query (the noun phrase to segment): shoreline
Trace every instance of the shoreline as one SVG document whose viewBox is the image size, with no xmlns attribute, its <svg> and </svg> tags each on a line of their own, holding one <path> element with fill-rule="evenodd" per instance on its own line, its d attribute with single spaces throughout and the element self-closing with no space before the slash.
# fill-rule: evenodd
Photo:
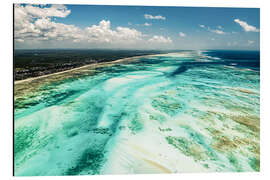
<svg viewBox="0 0 270 180">
<path fill-rule="evenodd" d="M 20 84 L 25 82 L 29 82 L 35 80 L 44 78 L 49 77 L 55 75 L 61 74 L 74 71 L 85 68 L 95 66 L 105 65 L 110 64 L 118 63 L 123 61 L 127 61 L 138 58 L 147 57 L 164 55 L 171 54 L 169 53 L 165 53 L 161 54 L 158 54 L 144 55 L 129 57 L 125 58 L 121 58 L 113 61 L 107 62 L 103 62 L 90 64 L 74 68 L 67 70 L 62 71 L 48 74 L 40 76 L 27 78 L 22 80 L 17 80 L 13 81 L 14 83 L 14 85 Z"/>
</svg>

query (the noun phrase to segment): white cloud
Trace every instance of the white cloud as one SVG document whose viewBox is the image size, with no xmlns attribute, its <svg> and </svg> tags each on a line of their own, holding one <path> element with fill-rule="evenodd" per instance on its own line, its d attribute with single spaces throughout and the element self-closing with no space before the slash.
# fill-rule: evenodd
<svg viewBox="0 0 270 180">
<path fill-rule="evenodd" d="M 247 22 L 239 20 L 240 19 L 234 19 L 234 22 L 238 23 L 246 32 L 259 32 L 259 29 L 258 29 L 254 26 L 248 24 Z"/>
<path fill-rule="evenodd" d="M 225 34 L 225 32 L 221 30 L 215 29 L 217 30 L 209 29 L 209 31 L 217 34 Z"/>
<path fill-rule="evenodd" d="M 111 28 L 111 22 L 108 20 L 101 20 L 99 24 L 90 26 L 83 29 L 74 25 L 69 25 L 62 23 L 58 23 L 54 21 L 54 17 L 64 17 L 71 13 L 65 6 L 59 5 L 53 5 L 49 7 L 43 8 L 37 6 L 33 6 L 29 5 L 24 6 L 16 4 L 14 12 L 15 12 L 14 24 L 15 38 L 16 43 L 26 43 L 33 44 L 33 42 L 37 43 L 41 43 L 45 41 L 52 42 L 53 45 L 57 45 L 63 41 L 71 43 L 80 43 L 85 44 L 87 48 L 89 44 L 90 45 L 100 47 L 118 47 L 127 48 L 132 46 L 141 48 L 146 47 L 149 42 L 158 47 L 159 44 L 171 43 L 172 41 L 170 37 L 156 36 L 151 37 L 135 29 L 127 27 L 121 27 L 119 26 L 114 29 Z M 146 26 L 152 25 L 147 23 Z"/>
<path fill-rule="evenodd" d="M 254 42 L 255 41 L 249 40 L 248 41 L 248 45 L 252 45 Z"/>
<path fill-rule="evenodd" d="M 146 22 L 144 25 L 146 26 L 150 26 L 153 25 Z"/>
<path fill-rule="evenodd" d="M 17 42 L 24 42 L 24 40 L 22 39 L 16 39 Z"/>
<path fill-rule="evenodd" d="M 56 23 L 51 20 L 51 17 L 61 17 L 63 18 L 70 14 L 71 11 L 66 8 L 65 6 L 61 5 L 52 5 L 49 7 L 43 8 L 33 5 L 29 5 L 23 6 L 16 3 L 14 11 L 14 21 L 15 39 L 21 39 L 25 40 L 33 38 L 37 40 L 47 40 L 52 37 L 53 39 L 57 36 L 67 36 L 71 34 L 74 34 L 73 36 L 77 36 L 74 33 L 77 33 L 78 28 L 72 25 L 67 25 L 59 23 Z"/>
<path fill-rule="evenodd" d="M 143 34 L 139 31 L 135 29 L 132 29 L 124 27 L 117 27 L 115 32 L 117 32 L 114 34 L 116 34 L 114 38 L 117 38 L 119 42 L 120 41 L 121 41 L 125 43 L 134 43 L 138 41 L 142 40 Z"/>
<path fill-rule="evenodd" d="M 205 25 L 200 24 L 199 26 L 202 28 L 205 28 Z"/>
<path fill-rule="evenodd" d="M 179 36 L 182 37 L 186 37 L 186 34 L 182 32 L 179 32 Z"/>
<path fill-rule="evenodd" d="M 145 19 L 155 19 L 159 20 L 157 19 L 164 20 L 167 18 L 161 15 L 157 15 L 155 16 L 148 14 L 146 14 L 144 15 Z"/>
<path fill-rule="evenodd" d="M 221 34 L 225 34 L 225 33 L 222 29 L 221 31 L 222 27 L 223 26 L 217 26 L 218 29 L 211 29 L 211 28 L 201 24 L 199 26 L 202 28 L 207 30 L 207 31 L 221 35 Z"/>
<path fill-rule="evenodd" d="M 161 43 L 172 43 L 172 41 L 170 37 L 167 37 L 167 38 L 163 36 L 159 36 L 155 35 L 150 39 L 148 41 L 152 43 L 154 42 Z"/>
<path fill-rule="evenodd" d="M 135 29 L 133 29 L 125 27 L 117 27 L 116 30 L 111 29 L 111 25 L 110 21 L 103 20 L 101 21 L 100 21 L 99 25 L 94 25 L 90 27 L 85 28 L 85 35 L 88 42 L 102 43 L 119 44 L 130 44 L 142 41 L 143 34 Z"/>
<path fill-rule="evenodd" d="M 71 11 L 66 8 L 66 6 L 56 4 L 58 5 L 51 5 L 50 7 L 42 8 L 41 8 L 37 6 L 31 5 L 27 5 L 24 7 L 21 6 L 21 8 L 24 8 L 28 15 L 32 16 L 33 17 L 39 18 L 52 17 L 61 17 L 63 18 L 70 14 Z"/>
</svg>

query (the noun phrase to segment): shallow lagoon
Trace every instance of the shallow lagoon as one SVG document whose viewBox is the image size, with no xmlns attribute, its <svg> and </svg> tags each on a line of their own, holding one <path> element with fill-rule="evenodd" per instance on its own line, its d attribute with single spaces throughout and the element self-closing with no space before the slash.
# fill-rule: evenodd
<svg viewBox="0 0 270 180">
<path fill-rule="evenodd" d="M 260 122 L 259 111 L 260 85 L 259 59 L 252 52 L 192 51 L 184 51 L 177 53 L 140 57 L 129 61 L 84 68 L 73 71 L 21 83 L 15 85 L 14 156 L 15 176 L 51 175 L 106 174 L 159 173 L 205 172 L 224 172 L 259 171 L 260 153 Z"/>
</svg>

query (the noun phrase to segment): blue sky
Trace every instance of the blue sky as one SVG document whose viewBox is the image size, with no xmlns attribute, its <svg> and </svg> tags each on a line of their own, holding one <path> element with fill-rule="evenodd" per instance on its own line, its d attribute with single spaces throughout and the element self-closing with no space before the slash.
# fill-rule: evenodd
<svg viewBox="0 0 270 180">
<path fill-rule="evenodd" d="M 14 21 L 15 31 L 15 48 L 102 48 L 155 49 L 243 49 L 258 50 L 259 46 L 260 26 L 259 22 L 260 16 L 259 9 L 255 8 L 213 8 L 191 7 L 166 7 L 144 6 L 114 6 L 72 5 L 47 5 L 43 6 L 27 5 L 18 5 L 15 6 L 15 17 Z"/>
</svg>

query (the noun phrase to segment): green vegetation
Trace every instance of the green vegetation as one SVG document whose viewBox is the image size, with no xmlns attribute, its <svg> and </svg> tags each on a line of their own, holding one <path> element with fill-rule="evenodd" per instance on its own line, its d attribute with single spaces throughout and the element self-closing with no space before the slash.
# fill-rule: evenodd
<svg viewBox="0 0 270 180">
<path fill-rule="evenodd" d="M 147 55 L 161 53 L 160 51 L 156 51 L 124 50 L 117 50 L 85 49 L 71 50 L 73 49 L 43 49 L 41 50 L 15 50 L 14 57 L 14 66 L 15 80 L 20 80 L 25 79 L 31 77 L 35 77 L 62 71 L 85 65 L 94 63 L 107 62 L 113 61 L 118 59 L 136 56 Z"/>
</svg>

